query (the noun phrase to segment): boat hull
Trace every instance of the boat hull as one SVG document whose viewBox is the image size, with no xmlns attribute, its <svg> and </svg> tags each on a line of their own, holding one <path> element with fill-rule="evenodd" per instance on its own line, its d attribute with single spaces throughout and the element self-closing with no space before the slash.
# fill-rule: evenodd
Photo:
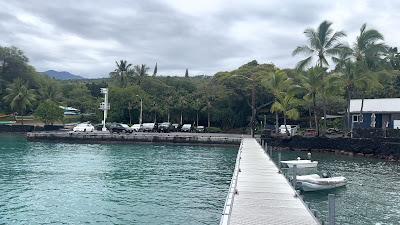
<svg viewBox="0 0 400 225">
<path fill-rule="evenodd" d="M 312 175 L 300 176 L 298 178 L 297 186 L 302 190 L 306 192 L 312 191 L 327 190 L 336 188 L 344 186 L 347 184 L 346 178 L 344 177 L 338 177 L 322 178 L 315 174 Z"/>
<path fill-rule="evenodd" d="M 294 164 L 295 166 L 296 164 L 297 168 L 313 168 L 317 167 L 318 163 L 318 161 L 302 160 L 292 160 L 290 161 L 281 161 L 282 164 L 287 166 L 289 168 L 293 168 Z"/>
</svg>

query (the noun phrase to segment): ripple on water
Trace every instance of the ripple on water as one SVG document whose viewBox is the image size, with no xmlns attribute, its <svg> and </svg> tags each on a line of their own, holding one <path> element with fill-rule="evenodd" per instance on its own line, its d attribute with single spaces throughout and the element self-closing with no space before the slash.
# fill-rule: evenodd
<svg viewBox="0 0 400 225">
<path fill-rule="evenodd" d="M 334 193 L 336 198 L 337 218 L 338 224 L 364 225 L 379 224 L 386 225 L 393 224 L 400 224 L 400 163 L 386 162 L 381 160 L 355 157 L 348 157 L 339 155 L 320 153 L 312 153 L 313 159 L 319 161 L 318 168 L 319 172 L 328 171 L 335 175 L 340 175 L 344 176 L 348 179 L 348 183 L 347 187 L 326 192 L 305 193 L 304 200 L 310 202 L 310 208 L 317 210 L 325 221 L 327 217 L 327 194 Z M 306 158 L 306 152 L 282 151 L 282 160 L 293 159 L 299 157 Z M 277 154 L 273 157 L 276 161 Z"/>
<path fill-rule="evenodd" d="M 232 148 L 162 145 L 89 145 L 46 143 L 28 143 L 22 137 L 2 135 L 0 139 L 0 223 L 15 224 L 150 224 L 214 224 L 218 223 L 234 165 L 237 149 Z"/>
</svg>

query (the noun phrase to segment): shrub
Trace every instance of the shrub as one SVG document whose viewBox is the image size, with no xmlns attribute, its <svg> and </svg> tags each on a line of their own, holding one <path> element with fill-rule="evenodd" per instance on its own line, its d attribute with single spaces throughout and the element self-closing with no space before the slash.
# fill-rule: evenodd
<svg viewBox="0 0 400 225">
<path fill-rule="evenodd" d="M 222 131 L 222 129 L 217 127 L 210 127 L 206 129 L 207 132 L 212 133 L 221 133 Z"/>
</svg>

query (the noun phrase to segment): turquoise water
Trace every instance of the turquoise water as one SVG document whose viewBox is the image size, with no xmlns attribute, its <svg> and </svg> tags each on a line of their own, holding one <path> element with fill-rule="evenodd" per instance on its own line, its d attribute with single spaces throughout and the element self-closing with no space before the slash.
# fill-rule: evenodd
<svg viewBox="0 0 400 225">
<path fill-rule="evenodd" d="M 344 176 L 348 179 L 348 183 L 347 187 L 338 189 L 332 191 L 314 192 L 309 192 L 304 195 L 304 200 L 310 203 L 310 207 L 316 210 L 322 219 L 326 221 L 328 205 L 327 200 L 327 194 L 332 193 L 336 195 L 337 224 L 344 225 L 400 225 L 400 164 L 397 162 L 388 162 L 381 160 L 357 157 L 351 157 L 331 154 L 329 153 L 312 153 L 313 160 L 319 161 L 318 168 L 318 172 L 329 171 L 335 176 Z M 299 156 L 306 159 L 306 152 L 282 151 L 282 160 L 295 159 Z M 272 157 L 277 161 L 277 153 L 275 152 Z"/>
<path fill-rule="evenodd" d="M 218 224 L 234 166 L 237 148 L 164 145 L 104 145 L 26 142 L 23 136 L 0 135 L 0 224 L 189 224 Z"/>
</svg>

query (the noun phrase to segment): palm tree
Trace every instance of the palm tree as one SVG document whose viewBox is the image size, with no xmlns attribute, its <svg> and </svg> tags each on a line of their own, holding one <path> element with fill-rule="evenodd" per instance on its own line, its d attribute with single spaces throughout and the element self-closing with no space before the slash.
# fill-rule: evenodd
<svg viewBox="0 0 400 225">
<path fill-rule="evenodd" d="M 283 95 L 280 95 L 271 107 L 271 112 L 276 113 L 281 113 L 283 114 L 285 129 L 286 129 L 286 133 L 289 134 L 289 132 L 287 128 L 287 119 L 295 120 L 299 118 L 299 112 L 296 107 L 298 106 L 299 102 L 300 101 L 293 96 L 288 93 L 287 93 Z"/>
<path fill-rule="evenodd" d="M 20 114 L 22 117 L 28 108 L 32 107 L 32 105 L 35 99 L 34 89 L 29 89 L 27 83 L 22 80 L 23 79 L 17 78 L 14 82 L 10 84 L 8 88 L 6 88 L 6 94 L 3 98 L 5 102 L 9 103 L 12 110 L 14 110 Z M 22 125 L 23 123 L 23 118 L 22 120 Z"/>
<path fill-rule="evenodd" d="M 148 71 L 150 68 L 144 64 L 140 64 L 142 65 L 135 65 L 132 71 L 132 73 L 133 75 L 138 77 L 138 85 L 140 85 L 143 79 L 148 75 Z"/>
<path fill-rule="evenodd" d="M 323 78 L 325 74 L 325 69 L 320 67 L 314 67 L 310 69 L 309 69 L 302 78 L 301 84 L 302 88 L 305 92 L 305 96 L 311 99 L 312 103 L 313 109 L 315 128 L 317 132 L 318 135 L 319 133 L 319 125 L 318 121 L 316 101 L 317 95 L 320 91 L 323 85 Z"/>
<path fill-rule="evenodd" d="M 360 33 L 357 37 L 355 42 L 353 46 L 353 53 L 355 57 L 357 62 L 364 62 L 368 67 L 370 69 L 376 68 L 377 62 L 381 62 L 381 58 L 387 51 L 388 47 L 383 42 L 384 38 L 382 34 L 378 31 L 374 29 L 366 29 L 366 24 L 363 24 L 360 29 Z"/>
<path fill-rule="evenodd" d="M 332 75 L 328 75 L 330 76 L 324 76 L 320 87 L 320 94 L 322 98 L 323 107 L 324 121 L 323 132 L 321 133 L 325 134 L 327 127 L 327 107 L 328 99 L 333 96 L 337 94 L 339 91 L 340 84 L 340 80 L 338 76 Z"/>
<path fill-rule="evenodd" d="M 117 79 L 122 87 L 126 87 L 127 84 L 128 72 L 129 71 L 132 64 L 127 64 L 129 63 L 125 60 L 120 60 L 119 62 L 115 61 L 116 65 L 117 68 L 111 73 L 111 77 Z"/>
<path fill-rule="evenodd" d="M 62 96 L 57 83 L 51 80 L 49 80 L 42 84 L 41 83 L 39 90 L 38 88 L 38 93 L 41 101 L 42 100 L 51 100 L 52 102 L 56 102 L 60 100 L 62 97 Z"/>
<path fill-rule="evenodd" d="M 134 71 L 136 76 L 143 77 L 147 76 L 147 73 L 149 69 L 149 67 L 144 64 L 140 64 L 142 65 L 135 65 L 134 67 Z"/>
<path fill-rule="evenodd" d="M 347 62 L 351 61 L 353 55 L 353 51 L 351 48 L 347 47 L 344 47 L 340 49 L 337 55 L 332 57 L 332 61 L 336 64 L 335 69 L 335 70 L 339 71 L 342 70 Z"/>
<path fill-rule="evenodd" d="M 363 120 L 362 115 L 363 107 L 365 92 L 370 89 L 377 88 L 381 87 L 380 81 L 379 81 L 377 76 L 373 73 L 369 71 L 365 68 L 365 64 L 361 62 L 347 62 L 342 73 L 340 77 L 342 83 L 345 89 L 347 100 L 347 112 L 346 110 L 347 117 L 347 121 L 348 129 L 352 128 L 351 127 L 350 112 L 350 101 L 355 93 L 357 92 L 361 95 L 362 99 L 360 111 L 361 116 L 360 123 Z"/>
<path fill-rule="evenodd" d="M 299 46 L 294 50 L 292 54 L 293 56 L 297 55 L 301 53 L 307 55 L 308 57 L 298 63 L 296 67 L 300 70 L 302 70 L 312 63 L 313 57 L 317 57 L 316 65 L 320 67 L 329 66 L 327 59 L 330 56 L 334 56 L 338 53 L 340 49 L 346 47 L 338 41 L 343 37 L 347 35 L 341 31 L 335 33 L 331 27 L 332 23 L 327 21 L 323 21 L 316 30 L 309 28 L 304 31 L 309 43 L 308 45 Z"/>
<path fill-rule="evenodd" d="M 389 65 L 390 65 L 392 69 L 396 70 L 400 70 L 400 53 L 398 51 L 397 47 L 392 47 L 388 49 L 387 56 L 386 55 L 385 59 Z"/>
<path fill-rule="evenodd" d="M 280 96 L 285 94 L 287 90 L 291 88 L 293 84 L 292 80 L 288 78 L 285 72 L 281 70 L 279 70 L 271 74 L 271 77 L 262 81 L 263 85 L 273 94 L 274 98 L 274 102 L 277 102 Z M 279 125 L 279 118 L 278 111 L 275 111 L 275 132 L 278 133 Z"/>
</svg>

